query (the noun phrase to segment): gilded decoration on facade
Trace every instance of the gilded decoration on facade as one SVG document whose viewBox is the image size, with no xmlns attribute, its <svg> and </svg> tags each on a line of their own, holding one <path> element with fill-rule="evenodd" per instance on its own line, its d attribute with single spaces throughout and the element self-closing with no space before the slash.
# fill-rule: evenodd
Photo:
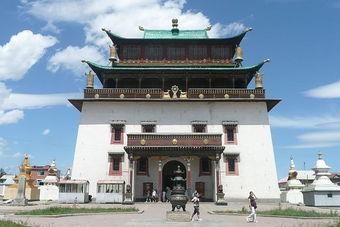
<svg viewBox="0 0 340 227">
<path fill-rule="evenodd" d="M 177 139 L 173 139 L 172 142 L 173 145 L 177 145 L 178 142 Z"/>
</svg>

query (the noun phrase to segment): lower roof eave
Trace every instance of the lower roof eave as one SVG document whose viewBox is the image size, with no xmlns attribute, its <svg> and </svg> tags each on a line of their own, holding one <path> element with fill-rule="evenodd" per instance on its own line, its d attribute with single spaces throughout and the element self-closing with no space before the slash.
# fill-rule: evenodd
<svg viewBox="0 0 340 227">
<path fill-rule="evenodd" d="M 268 112 L 278 104 L 281 100 L 282 99 L 270 99 L 256 98 L 252 99 L 246 98 L 238 98 L 228 99 L 220 98 L 207 99 L 209 98 L 201 99 L 156 99 L 134 98 L 128 98 L 124 99 L 118 98 L 97 98 L 99 99 L 91 98 L 84 98 L 82 99 L 68 99 L 69 102 L 76 108 L 81 112 L 82 111 L 82 107 L 84 102 L 265 102 L 267 106 L 267 110 Z"/>
<path fill-rule="evenodd" d="M 125 146 L 124 149 L 125 150 L 127 154 L 137 156 L 192 156 L 211 156 L 216 157 L 217 154 L 218 156 L 222 154 L 225 148 L 224 146 Z"/>
</svg>

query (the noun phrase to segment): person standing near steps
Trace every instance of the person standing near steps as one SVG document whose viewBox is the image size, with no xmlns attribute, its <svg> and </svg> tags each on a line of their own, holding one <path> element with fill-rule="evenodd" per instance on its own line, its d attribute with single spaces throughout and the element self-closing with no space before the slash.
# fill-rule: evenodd
<svg viewBox="0 0 340 227">
<path fill-rule="evenodd" d="M 250 191 L 248 199 L 249 201 L 249 207 L 251 211 L 250 215 L 246 218 L 247 222 L 257 222 L 256 217 L 256 210 L 257 206 L 256 201 L 257 197 L 255 195 L 252 191 Z"/>
</svg>

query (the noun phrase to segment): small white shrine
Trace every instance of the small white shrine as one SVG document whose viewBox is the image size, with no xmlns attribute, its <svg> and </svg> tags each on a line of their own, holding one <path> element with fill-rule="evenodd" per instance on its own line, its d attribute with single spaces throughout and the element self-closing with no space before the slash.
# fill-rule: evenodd
<svg viewBox="0 0 340 227">
<path fill-rule="evenodd" d="M 315 166 L 314 170 L 316 177 L 312 184 L 306 187 L 302 191 L 305 205 L 310 206 L 340 206 L 340 186 L 336 185 L 337 184 L 332 183 L 329 177 L 331 174 L 329 171 L 330 167 L 326 164 L 322 157 L 322 154 L 318 154 L 318 159 Z"/>
<path fill-rule="evenodd" d="M 297 174 L 298 174 L 295 168 L 295 164 L 293 159 L 291 156 L 290 160 L 289 175 L 287 183 L 286 191 L 283 191 L 281 194 L 281 201 L 293 204 L 303 204 L 303 195 L 301 191 L 304 186 L 297 178 Z"/>
<path fill-rule="evenodd" d="M 43 181 L 44 185 L 40 187 L 39 186 L 40 194 L 40 200 L 48 200 L 57 201 L 59 198 L 59 189 L 57 183 L 58 185 L 59 179 L 58 174 L 58 170 L 55 163 L 55 160 L 53 160 L 48 171 L 48 175 Z"/>
</svg>

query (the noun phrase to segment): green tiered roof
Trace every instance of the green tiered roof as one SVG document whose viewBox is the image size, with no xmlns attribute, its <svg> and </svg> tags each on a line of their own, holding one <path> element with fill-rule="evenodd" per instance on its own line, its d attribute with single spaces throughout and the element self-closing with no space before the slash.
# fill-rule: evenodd
<svg viewBox="0 0 340 227">
<path fill-rule="evenodd" d="M 89 61 L 84 60 L 81 62 L 87 63 L 91 69 L 95 72 L 101 82 L 103 78 L 103 74 L 127 73 L 131 73 L 150 72 L 158 72 L 156 73 L 165 72 L 167 73 L 172 72 L 188 72 L 195 73 L 206 72 L 220 74 L 233 74 L 235 73 L 241 75 L 247 75 L 249 82 L 253 77 L 256 72 L 260 70 L 260 69 L 265 63 L 269 61 L 269 59 L 263 61 L 258 64 L 248 67 L 232 67 L 229 65 L 221 66 L 217 67 L 197 65 L 172 66 L 162 65 L 156 66 L 134 65 L 136 66 L 127 65 L 129 66 L 123 65 L 119 65 L 119 64 L 111 66 L 100 65 Z"/>
<path fill-rule="evenodd" d="M 144 39 L 207 39 L 209 38 L 207 33 L 206 29 L 202 30 L 178 30 L 178 32 L 174 32 L 171 30 L 153 30 L 145 29 L 144 32 Z"/>
</svg>

